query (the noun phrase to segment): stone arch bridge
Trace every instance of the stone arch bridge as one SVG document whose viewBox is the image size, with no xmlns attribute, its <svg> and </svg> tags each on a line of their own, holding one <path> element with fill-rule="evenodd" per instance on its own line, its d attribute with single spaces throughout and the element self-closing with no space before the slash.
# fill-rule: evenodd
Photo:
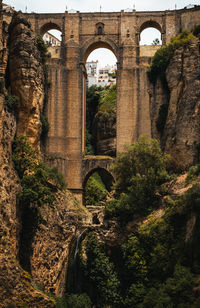
<svg viewBox="0 0 200 308">
<path fill-rule="evenodd" d="M 43 35 L 47 30 L 56 29 L 62 31 L 62 43 L 60 47 L 51 48 L 52 57 L 49 61 L 49 77 L 51 85 L 49 93 L 48 104 L 46 112 L 51 126 L 46 145 L 46 152 L 52 156 L 62 158 L 53 160 L 57 163 L 64 174 L 69 188 L 81 200 L 84 183 L 90 168 L 109 169 L 110 160 L 105 164 L 105 159 L 89 158 L 84 157 L 85 142 L 86 86 L 86 76 L 85 63 L 88 56 L 94 49 L 101 47 L 109 48 L 115 55 L 117 59 L 117 135 L 116 140 L 118 153 L 124 151 L 124 143 L 134 143 L 142 133 L 151 136 L 151 128 L 148 83 L 146 75 L 147 66 L 151 63 L 151 58 L 159 46 L 139 46 L 140 34 L 144 29 L 152 26 L 161 32 L 162 43 L 170 42 L 171 37 L 177 34 L 183 29 L 192 29 L 195 25 L 200 24 L 200 6 L 189 9 L 148 12 L 126 11 L 107 13 L 100 12 L 96 13 L 65 12 L 60 14 L 25 14 L 29 20 L 34 31 Z M 86 165 L 89 166 L 86 174 Z"/>
</svg>

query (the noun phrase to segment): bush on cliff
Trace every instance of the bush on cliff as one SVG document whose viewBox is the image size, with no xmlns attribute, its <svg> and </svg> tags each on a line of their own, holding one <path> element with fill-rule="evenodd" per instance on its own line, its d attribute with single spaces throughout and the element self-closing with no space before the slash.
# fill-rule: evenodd
<svg viewBox="0 0 200 308">
<path fill-rule="evenodd" d="M 20 262 L 24 269 L 30 272 L 30 257 L 32 253 L 32 243 L 38 224 L 40 218 L 39 209 L 44 203 L 52 204 L 56 200 L 55 191 L 58 189 L 64 189 L 66 185 L 62 174 L 55 168 L 50 168 L 43 163 L 38 158 L 38 151 L 32 149 L 31 145 L 26 136 L 21 136 L 16 138 L 13 144 L 13 161 L 21 182 L 22 190 L 18 196 L 20 206 L 21 220 L 21 230 L 19 244 L 19 256 Z"/>
<path fill-rule="evenodd" d="M 21 136 L 16 138 L 13 144 L 13 154 L 12 158 L 21 181 L 23 190 L 19 196 L 22 201 L 27 203 L 36 202 L 40 205 L 46 202 L 52 203 L 54 201 L 55 197 L 54 193 L 56 188 L 63 190 L 67 187 L 63 176 L 56 167 L 51 168 L 41 162 L 38 158 L 38 151 L 32 149 L 31 145 L 26 136 Z"/>
<path fill-rule="evenodd" d="M 174 53 L 174 51 L 180 47 L 183 47 L 189 44 L 194 38 L 194 36 L 186 30 L 183 30 L 180 34 L 175 37 L 172 38 L 170 43 L 161 47 L 155 54 L 152 60 L 152 63 L 147 72 L 149 79 L 152 83 L 155 83 L 158 77 L 160 77 L 164 85 L 166 85 L 166 78 L 165 73 L 167 68 Z"/>
<path fill-rule="evenodd" d="M 126 152 L 117 157 L 112 167 L 114 173 L 117 179 L 115 187 L 117 199 L 107 204 L 105 211 L 106 216 L 110 217 L 114 216 L 118 217 L 121 222 L 125 223 L 133 218 L 133 215 L 144 215 L 149 213 L 152 209 L 156 208 L 163 192 L 162 184 L 169 178 L 166 168 L 169 159 L 168 155 L 162 153 L 158 141 L 154 139 L 149 139 L 145 137 L 140 137 L 139 141 L 136 144 L 126 147 Z"/>
</svg>

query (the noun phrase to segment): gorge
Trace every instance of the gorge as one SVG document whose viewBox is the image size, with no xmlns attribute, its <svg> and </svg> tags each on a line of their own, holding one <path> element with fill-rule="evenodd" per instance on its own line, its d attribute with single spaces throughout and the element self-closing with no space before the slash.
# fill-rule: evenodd
<svg viewBox="0 0 200 308">
<path fill-rule="evenodd" d="M 200 141 L 200 7 L 164 12 L 137 12 L 101 13 L 25 14 L 11 10 L 4 10 L 0 0 L 0 104 L 0 287 L 0 307 L 97 307 L 101 308 L 112 307 L 199 307 L 200 299 L 199 287 L 200 263 L 199 239 L 200 235 L 200 185 L 199 149 Z M 85 155 L 86 87 L 85 61 L 90 52 L 100 46 L 112 49 L 118 60 L 116 106 L 116 119 L 112 112 L 103 118 L 98 113 L 95 125 L 99 142 L 98 155 Z M 100 203 L 84 206 L 86 183 L 96 171 L 103 180 L 105 187 L 94 186 L 92 193 L 105 188 L 110 192 Z M 163 46 L 139 47 L 140 32 L 147 26 L 153 26 L 162 32 Z M 41 37 L 49 28 L 62 30 L 63 40 L 61 46 L 55 48 L 50 58 Z M 77 264 L 78 271 L 73 272 L 73 261 Z M 116 124 L 116 137 L 112 130 Z"/>
</svg>

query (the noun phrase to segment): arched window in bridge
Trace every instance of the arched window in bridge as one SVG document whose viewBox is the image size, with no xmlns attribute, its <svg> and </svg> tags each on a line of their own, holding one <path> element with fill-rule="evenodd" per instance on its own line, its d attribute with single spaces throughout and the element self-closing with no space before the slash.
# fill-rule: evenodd
<svg viewBox="0 0 200 308">
<path fill-rule="evenodd" d="M 102 26 L 99 26 L 98 29 L 98 35 L 102 35 L 103 33 L 103 31 Z"/>
<path fill-rule="evenodd" d="M 103 35 L 104 33 L 104 24 L 101 22 L 100 22 L 96 24 L 96 34 L 99 35 Z"/>
<path fill-rule="evenodd" d="M 161 25 L 159 24 L 155 21 L 149 20 L 142 24 L 140 28 L 140 46 L 145 45 L 162 45 L 162 41 L 161 32 L 162 32 Z"/>
</svg>

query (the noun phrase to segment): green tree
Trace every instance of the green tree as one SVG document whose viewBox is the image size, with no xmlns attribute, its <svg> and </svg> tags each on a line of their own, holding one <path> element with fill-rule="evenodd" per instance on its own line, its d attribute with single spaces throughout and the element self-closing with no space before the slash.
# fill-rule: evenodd
<svg viewBox="0 0 200 308">
<path fill-rule="evenodd" d="M 164 189 L 161 184 L 165 182 L 169 178 L 166 167 L 169 157 L 161 151 L 158 140 L 153 139 L 149 139 L 145 137 L 140 137 L 138 143 L 126 147 L 126 152 L 119 155 L 116 159 L 112 167 L 112 169 L 115 174 L 117 179 L 115 187 L 117 194 L 117 200 L 108 204 L 106 208 L 106 216 L 118 216 L 121 221 L 126 222 L 132 218 L 134 214 L 138 214 L 143 215 L 148 213 L 157 206 Z"/>
<path fill-rule="evenodd" d="M 106 199 L 107 194 L 108 196 L 108 192 L 101 178 L 97 172 L 95 172 L 95 173 L 91 175 L 87 182 L 85 189 L 85 201 L 86 205 L 99 205 L 99 202 L 107 200 Z"/>
<path fill-rule="evenodd" d="M 94 234 L 90 234 L 87 240 L 86 247 L 87 260 L 86 269 L 87 277 L 86 275 L 87 282 L 89 285 L 88 289 L 90 290 L 90 296 L 97 307 L 102 308 L 107 305 L 111 305 L 113 307 L 119 307 L 121 300 L 119 292 L 119 281 L 113 265 L 105 254 L 103 245 L 99 242 Z"/>
<path fill-rule="evenodd" d="M 160 42 L 158 38 L 157 38 L 153 40 L 152 45 L 160 45 Z"/>
</svg>

